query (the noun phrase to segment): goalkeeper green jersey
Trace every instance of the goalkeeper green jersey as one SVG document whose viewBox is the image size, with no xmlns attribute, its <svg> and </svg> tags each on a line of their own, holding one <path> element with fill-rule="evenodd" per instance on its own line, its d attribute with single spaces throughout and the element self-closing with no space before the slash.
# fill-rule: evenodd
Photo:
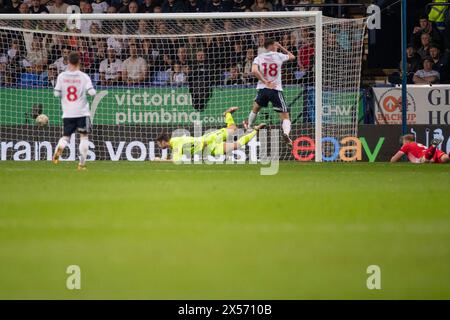
<svg viewBox="0 0 450 320">
<path fill-rule="evenodd" d="M 228 138 L 228 132 L 226 128 L 221 128 L 223 129 L 217 130 L 199 137 L 184 136 L 171 138 L 169 142 L 172 150 L 172 161 L 178 162 L 182 160 L 183 151 L 191 153 L 189 155 L 198 154 L 202 154 L 203 149 L 207 147 L 211 155 L 219 155 L 223 154 L 223 142 Z"/>
</svg>

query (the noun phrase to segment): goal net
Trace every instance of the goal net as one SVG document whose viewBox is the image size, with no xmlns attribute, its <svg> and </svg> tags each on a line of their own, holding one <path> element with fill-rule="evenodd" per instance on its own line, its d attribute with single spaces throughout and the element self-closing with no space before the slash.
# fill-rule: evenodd
<svg viewBox="0 0 450 320">
<path fill-rule="evenodd" d="M 270 104 L 259 112 L 256 123 L 266 122 L 269 126 L 266 139 L 256 138 L 245 148 L 232 155 L 239 161 L 258 161 L 263 141 L 271 141 L 276 148 L 267 147 L 267 154 L 277 154 L 281 160 L 323 161 L 355 160 L 357 156 L 356 148 L 342 149 L 343 145 L 352 145 L 344 138 L 357 136 L 361 60 L 365 23 L 364 19 L 335 19 L 322 16 L 320 12 L 272 12 L 266 13 L 202 14 L 152 14 L 24 15 L 0 15 L 0 160 L 50 160 L 62 131 L 61 107 L 59 99 L 54 97 L 53 89 L 58 74 L 67 68 L 70 51 L 78 51 L 81 56 L 81 69 L 90 76 L 98 94 L 90 100 L 92 127 L 88 160 L 151 160 L 157 156 L 168 157 L 167 152 L 158 149 L 154 140 L 161 133 L 185 132 L 193 135 L 224 126 L 223 111 L 233 105 L 241 108 L 232 116 L 239 127 L 248 116 L 256 95 L 256 79 L 250 71 L 255 57 L 265 52 L 264 41 L 269 38 L 277 41 L 296 56 L 295 60 L 285 62 L 281 71 L 269 67 L 261 72 L 282 72 L 283 94 L 292 122 L 291 136 L 295 146 L 292 151 L 281 141 L 280 118 Z M 74 135 L 62 158 L 68 160 L 77 160 L 78 138 Z M 37 126 L 35 119 L 40 114 L 48 115 L 49 123 L 47 127 Z M 273 134 L 278 134 L 279 143 L 273 143 Z"/>
</svg>

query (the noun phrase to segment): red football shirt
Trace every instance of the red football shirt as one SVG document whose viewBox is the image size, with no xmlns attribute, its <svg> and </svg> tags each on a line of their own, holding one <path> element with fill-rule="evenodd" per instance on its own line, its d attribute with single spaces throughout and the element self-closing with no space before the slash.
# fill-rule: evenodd
<svg viewBox="0 0 450 320">
<path fill-rule="evenodd" d="M 419 143 L 414 142 L 410 142 L 403 145 L 400 150 L 402 152 L 407 156 L 409 161 L 413 163 L 421 163 L 420 159 L 424 156 L 425 152 L 427 149 L 425 146 Z"/>
</svg>

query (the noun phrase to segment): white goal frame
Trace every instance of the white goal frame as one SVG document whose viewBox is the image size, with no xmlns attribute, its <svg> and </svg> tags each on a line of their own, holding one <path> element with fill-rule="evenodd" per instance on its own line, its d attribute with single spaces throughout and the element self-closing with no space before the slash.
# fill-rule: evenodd
<svg viewBox="0 0 450 320">
<path fill-rule="evenodd" d="M 142 13 L 132 14 L 128 13 L 120 14 L 116 13 L 112 14 L 83 14 L 79 13 L 67 14 L 24 14 L 18 15 L 4 14 L 0 14 L 0 20 L 66 20 L 70 21 L 79 20 L 171 20 L 179 20 L 216 19 L 234 19 L 257 18 L 314 18 L 315 32 L 315 113 L 314 121 L 315 121 L 314 129 L 315 143 L 315 162 L 322 162 L 322 84 L 323 76 L 322 72 L 323 54 L 323 16 L 321 11 L 283 11 L 281 12 L 247 12 L 229 13 L 227 12 L 214 15 L 210 13 L 162 13 L 150 14 Z"/>
</svg>

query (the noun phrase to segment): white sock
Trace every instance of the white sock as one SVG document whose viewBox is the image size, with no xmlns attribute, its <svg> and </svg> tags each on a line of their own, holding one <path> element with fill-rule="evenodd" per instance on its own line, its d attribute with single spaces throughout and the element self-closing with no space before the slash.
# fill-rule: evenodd
<svg viewBox="0 0 450 320">
<path fill-rule="evenodd" d="M 291 128 L 291 123 L 290 119 L 283 119 L 282 123 L 282 127 L 283 133 L 287 135 L 288 136 L 289 136 Z"/>
<path fill-rule="evenodd" d="M 87 158 L 88 148 L 89 142 L 88 137 L 80 137 L 79 151 L 80 153 L 80 160 L 79 164 L 84 166 Z"/>
<path fill-rule="evenodd" d="M 248 124 L 249 128 L 252 128 L 256 119 L 257 115 L 257 113 L 255 113 L 252 111 L 251 111 L 248 118 Z"/>
<path fill-rule="evenodd" d="M 64 137 L 60 138 L 60 139 L 58 143 L 57 147 L 58 148 L 56 149 L 61 148 L 63 151 L 64 149 L 69 143 L 69 138 L 67 137 Z"/>
</svg>

